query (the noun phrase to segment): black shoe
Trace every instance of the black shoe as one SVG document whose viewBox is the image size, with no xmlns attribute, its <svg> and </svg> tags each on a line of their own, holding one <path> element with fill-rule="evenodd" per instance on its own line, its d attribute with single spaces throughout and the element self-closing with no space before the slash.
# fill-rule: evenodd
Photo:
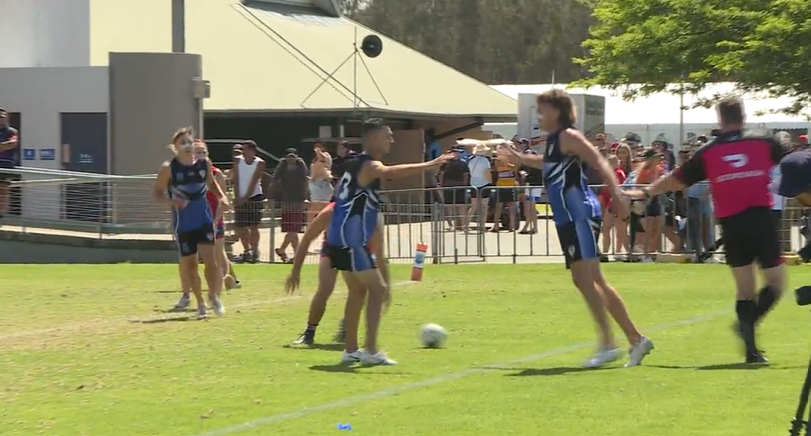
<svg viewBox="0 0 811 436">
<path fill-rule="evenodd" d="M 760 352 L 755 352 L 753 353 L 747 353 L 746 360 L 745 359 L 746 364 L 768 364 L 769 362 L 767 358 Z"/>
<path fill-rule="evenodd" d="M 743 328 L 741 324 L 737 320 L 732 327 L 733 331 L 742 341 L 746 350 L 755 349 L 755 351 L 751 353 L 747 351 L 746 354 L 748 357 L 750 354 L 755 355 L 760 355 L 766 352 L 764 350 L 754 347 L 755 339 L 754 328 L 749 329 Z"/>
<path fill-rule="evenodd" d="M 599 261 L 602 263 L 608 263 L 610 260 L 608 256 L 603 254 L 604 255 L 600 255 Z"/>
<path fill-rule="evenodd" d="M 315 332 L 313 331 L 307 330 L 299 336 L 296 340 L 292 342 L 293 345 L 310 346 L 314 344 Z"/>
</svg>

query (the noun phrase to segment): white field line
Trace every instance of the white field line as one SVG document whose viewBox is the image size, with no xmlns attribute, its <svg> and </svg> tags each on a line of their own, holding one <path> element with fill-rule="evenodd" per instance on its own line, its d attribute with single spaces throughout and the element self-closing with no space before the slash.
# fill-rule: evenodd
<svg viewBox="0 0 811 436">
<path fill-rule="evenodd" d="M 114 318 L 91 321 L 68 323 L 42 329 L 26 330 L 0 335 L 0 341 L 43 335 L 59 332 L 63 332 L 97 328 L 127 322 L 137 322 L 145 320 L 185 318 L 194 314 L 186 313 L 174 313 L 170 312 L 162 316 L 149 315 L 140 318 L 138 317 Z M 285 303 L 304 298 L 302 295 L 296 295 L 264 300 L 249 301 L 225 306 L 227 310 L 232 309 L 248 308 L 271 304 Z M 394 287 L 399 287 L 420 282 L 406 281 L 394 282 Z"/>
<path fill-rule="evenodd" d="M 466 377 L 472 375 L 484 373 L 497 368 L 508 368 L 518 364 L 536 361 L 547 358 L 561 355 L 594 346 L 593 342 L 585 342 L 508 361 L 447 373 L 434 377 L 370 393 L 350 397 L 290 412 L 272 415 L 231 426 L 198 434 L 193 436 L 224 436 L 271 424 L 300 418 L 317 413 L 345 407 L 378 399 L 394 396 L 405 392 L 432 386 Z M 708 321 L 730 313 L 726 310 L 678 321 L 656 325 L 645 330 L 648 333 Z"/>
</svg>

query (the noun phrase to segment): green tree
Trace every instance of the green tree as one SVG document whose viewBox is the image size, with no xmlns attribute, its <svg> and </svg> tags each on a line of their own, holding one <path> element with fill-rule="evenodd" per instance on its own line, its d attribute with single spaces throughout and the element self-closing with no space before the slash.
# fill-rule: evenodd
<svg viewBox="0 0 811 436">
<path fill-rule="evenodd" d="M 766 96 L 786 96 L 794 98 L 794 104 L 778 110 L 788 113 L 800 113 L 811 101 L 811 43 L 811 10 L 805 0 L 599 0 L 593 13 L 597 21 L 584 45 L 590 52 L 579 61 L 592 75 L 577 85 L 599 85 L 622 90 L 626 99 L 666 90 L 673 92 L 697 93 L 713 82 L 734 81 L 741 92 L 754 92 Z"/>
</svg>

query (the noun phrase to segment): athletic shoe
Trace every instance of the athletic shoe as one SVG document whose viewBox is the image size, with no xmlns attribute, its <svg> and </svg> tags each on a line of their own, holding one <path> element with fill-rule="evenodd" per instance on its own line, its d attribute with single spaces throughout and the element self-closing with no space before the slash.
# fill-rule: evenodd
<svg viewBox="0 0 811 436">
<path fill-rule="evenodd" d="M 190 297 L 187 293 L 181 296 L 181 297 L 174 307 L 174 309 L 180 311 L 184 310 L 189 307 L 190 303 Z"/>
<path fill-rule="evenodd" d="M 204 306 L 199 306 L 197 310 L 197 318 L 200 319 L 205 319 L 207 318 L 206 307 Z"/>
<path fill-rule="evenodd" d="M 746 364 L 767 364 L 769 363 L 768 359 L 759 352 L 754 352 L 756 353 L 748 353 L 745 360 Z"/>
<path fill-rule="evenodd" d="M 364 350 L 361 354 L 360 363 L 365 366 L 388 366 L 395 365 L 398 363 L 393 360 L 388 358 L 383 352 L 379 352 L 373 355 L 369 353 Z"/>
<path fill-rule="evenodd" d="M 297 339 L 292 342 L 292 345 L 305 346 L 310 346 L 314 344 L 315 331 L 309 330 L 305 330 L 305 332 L 300 335 Z"/>
<path fill-rule="evenodd" d="M 621 353 L 621 349 L 599 349 L 590 359 L 583 363 L 583 368 L 597 368 L 605 365 L 612 362 L 616 361 L 620 357 Z"/>
<path fill-rule="evenodd" d="M 341 359 L 341 364 L 346 365 L 350 365 L 355 364 L 360 362 L 364 354 L 364 350 L 360 349 L 354 352 L 350 353 L 346 351 L 343 352 Z"/>
<path fill-rule="evenodd" d="M 220 298 L 214 298 L 211 302 L 211 306 L 216 316 L 223 316 L 225 313 L 225 309 L 223 304 Z"/>
<path fill-rule="evenodd" d="M 643 336 L 637 343 L 630 348 L 629 353 L 629 361 L 625 365 L 625 367 L 631 367 L 635 366 L 640 365 L 643 359 L 655 348 L 653 343 L 648 338 Z"/>
<path fill-rule="evenodd" d="M 345 343 L 346 336 L 345 325 L 345 321 L 346 320 L 342 319 L 339 321 L 339 325 L 338 330 L 334 336 L 333 341 L 339 343 Z"/>
<path fill-rule="evenodd" d="M 235 289 L 241 289 L 242 286 L 241 281 L 237 280 L 235 280 L 234 290 Z"/>
<path fill-rule="evenodd" d="M 654 260 L 649 256 L 642 256 L 641 260 L 639 261 L 642 263 L 651 264 L 649 263 L 654 263 Z"/>
</svg>

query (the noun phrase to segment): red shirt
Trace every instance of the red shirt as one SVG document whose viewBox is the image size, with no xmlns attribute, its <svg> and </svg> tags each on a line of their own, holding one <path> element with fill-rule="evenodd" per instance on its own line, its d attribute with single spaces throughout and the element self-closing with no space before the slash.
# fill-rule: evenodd
<svg viewBox="0 0 811 436">
<path fill-rule="evenodd" d="M 601 203 L 607 208 L 611 203 L 611 192 L 607 189 L 603 189 L 600 191 Z M 618 184 L 623 184 L 627 177 L 625 173 L 620 167 L 615 170 L 615 177 Z"/>
<path fill-rule="evenodd" d="M 207 198 L 212 214 L 212 216 L 216 215 L 219 205 L 220 201 L 216 194 L 209 190 L 206 194 Z M 225 218 L 221 217 L 217 224 L 218 227 L 224 226 L 224 219 Z M 212 167 L 212 171 L 215 175 L 221 172 L 219 169 L 213 166 Z"/>
<path fill-rule="evenodd" d="M 773 197 L 769 189 L 771 168 L 780 162 L 783 154 L 782 147 L 772 137 L 754 135 L 745 131 L 734 131 L 723 134 L 694 153 L 692 157 L 674 170 L 674 176 L 687 187 L 706 179 L 709 181 L 714 207 L 715 216 L 720 219 L 732 216 L 751 208 L 761 207 L 772 208 Z"/>
</svg>

